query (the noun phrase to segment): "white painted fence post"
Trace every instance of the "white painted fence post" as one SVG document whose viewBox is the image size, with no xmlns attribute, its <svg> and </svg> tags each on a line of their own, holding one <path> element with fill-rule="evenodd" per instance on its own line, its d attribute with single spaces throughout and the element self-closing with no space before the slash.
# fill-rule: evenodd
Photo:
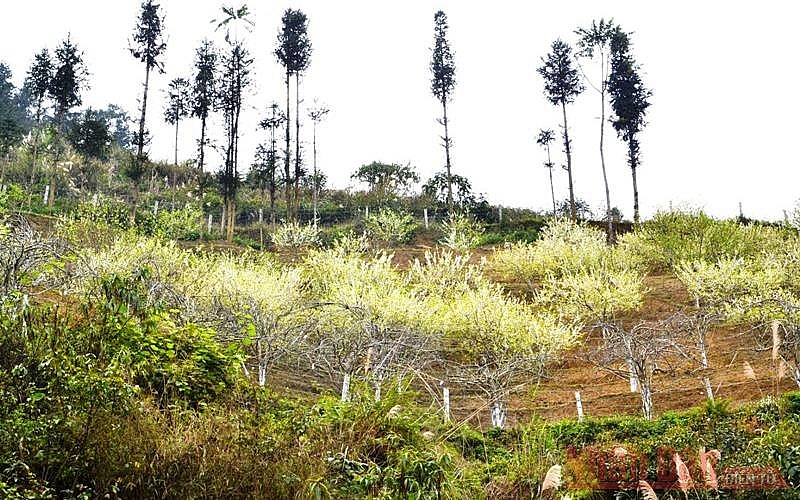
<svg viewBox="0 0 800 500">
<path fill-rule="evenodd" d="M 428 229 L 429 229 L 428 208 L 425 208 L 423 213 L 424 215 L 424 223 L 426 231 Z"/>
<path fill-rule="evenodd" d="M 47 205 L 48 204 L 49 194 L 49 185 L 47 185 L 46 184 L 45 189 L 43 196 L 43 205 Z"/>
<path fill-rule="evenodd" d="M 443 381 L 439 383 L 442 387 L 443 399 L 443 414 L 444 421 L 449 423 L 451 420 L 450 394 L 449 388 Z"/>
<path fill-rule="evenodd" d="M 213 220 L 213 215 L 211 214 L 208 215 L 207 232 L 210 233 L 211 233 Z"/>
<path fill-rule="evenodd" d="M 578 417 L 578 421 L 583 421 L 584 415 L 581 397 L 580 391 L 575 391 L 574 395 L 575 395 L 576 404 Z"/>
<path fill-rule="evenodd" d="M 351 378 L 349 373 L 344 375 L 342 386 L 341 395 L 341 401 L 344 402 L 348 401 Z"/>
</svg>

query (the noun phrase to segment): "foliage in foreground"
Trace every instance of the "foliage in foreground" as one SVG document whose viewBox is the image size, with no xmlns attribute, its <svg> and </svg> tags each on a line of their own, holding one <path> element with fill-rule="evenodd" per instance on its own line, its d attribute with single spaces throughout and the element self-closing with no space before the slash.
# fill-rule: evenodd
<svg viewBox="0 0 800 500">
<path fill-rule="evenodd" d="M 439 417 L 416 404 L 412 393 L 390 391 L 377 402 L 368 386 L 355 386 L 350 402 L 328 395 L 309 402 L 252 386 L 241 374 L 236 345 L 224 348 L 212 342 L 196 328 L 178 327 L 159 311 L 138 309 L 135 297 L 114 295 L 117 283 L 109 283 L 100 305 L 72 315 L 52 308 L 30 308 L 17 318 L 4 317 L 0 323 L 0 491 L 4 498 L 471 498 L 534 497 L 551 465 L 563 463 L 567 485 L 575 464 L 568 451 L 627 449 L 656 461 L 659 449 L 670 448 L 688 457 L 702 446 L 721 451 L 720 466 L 774 465 L 791 488 L 780 492 L 780 498 L 800 498 L 800 394 L 792 393 L 734 409 L 723 401 L 649 421 L 633 416 L 546 423 L 536 420 L 515 429 L 482 432 L 463 425 L 444 424 Z M 770 498 L 764 495 L 724 494 L 731 498 Z"/>
</svg>

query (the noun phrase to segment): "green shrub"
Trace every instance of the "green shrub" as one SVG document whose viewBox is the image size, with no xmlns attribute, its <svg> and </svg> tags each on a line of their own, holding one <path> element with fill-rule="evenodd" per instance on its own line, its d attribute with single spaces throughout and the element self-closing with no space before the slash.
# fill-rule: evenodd
<svg viewBox="0 0 800 500">
<path fill-rule="evenodd" d="M 75 210 L 70 213 L 69 217 L 75 221 L 85 221 L 101 225 L 106 225 L 113 229 L 122 230 L 130 229 L 130 211 L 126 203 L 117 199 L 102 197 L 98 197 L 93 201 L 86 201 L 79 203 Z"/>
<path fill-rule="evenodd" d="M 443 237 L 440 243 L 445 246 L 454 250 L 465 251 L 476 246 L 480 243 L 484 228 L 476 221 L 474 217 L 467 214 L 458 214 L 452 213 L 442 222 L 441 227 Z"/>
<path fill-rule="evenodd" d="M 393 245 L 391 244 L 407 243 L 411 238 L 418 226 L 411 214 L 397 211 L 387 208 L 382 208 L 376 213 L 371 213 L 364 219 L 364 226 L 369 237 L 378 242 Z"/>
<path fill-rule="evenodd" d="M 787 393 L 783 396 L 785 407 L 785 411 L 788 416 L 800 417 L 800 391 L 795 391 Z"/>
<path fill-rule="evenodd" d="M 284 222 L 271 234 L 271 239 L 274 245 L 278 247 L 289 248 L 296 248 L 313 247 L 319 245 L 319 229 L 310 223 L 304 225 L 294 222 Z"/>
<path fill-rule="evenodd" d="M 201 210 L 188 203 L 184 208 L 177 210 L 163 210 L 159 211 L 154 221 L 152 229 L 150 234 L 144 231 L 141 232 L 146 235 L 150 235 L 166 239 L 183 240 L 195 240 L 199 238 L 203 214 Z"/>
<path fill-rule="evenodd" d="M 12 183 L 6 185 L 0 186 L 0 216 L 4 215 L 10 211 L 22 207 L 26 200 L 26 195 L 24 190 L 17 184 Z"/>
<path fill-rule="evenodd" d="M 752 224 L 744 226 L 735 220 L 715 220 L 701 211 L 693 212 L 657 212 L 652 218 L 641 225 L 635 232 L 624 235 L 620 239 L 620 244 L 629 247 L 630 251 L 639 255 L 655 269 L 667 269 L 672 268 L 682 261 L 701 261 L 713 263 L 720 259 L 728 259 L 754 257 L 764 251 L 773 251 L 780 247 L 785 236 L 780 229 Z"/>
</svg>

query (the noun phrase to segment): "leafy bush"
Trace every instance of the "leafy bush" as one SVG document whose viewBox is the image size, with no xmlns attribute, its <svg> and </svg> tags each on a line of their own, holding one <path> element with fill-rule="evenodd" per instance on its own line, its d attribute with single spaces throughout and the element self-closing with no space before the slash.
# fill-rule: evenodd
<svg viewBox="0 0 800 500">
<path fill-rule="evenodd" d="M 388 208 L 382 208 L 376 213 L 371 213 L 365 218 L 364 223 L 366 231 L 370 238 L 382 243 L 391 244 L 406 243 L 410 240 L 417 226 L 417 224 L 411 214 L 403 212 L 399 212 Z"/>
<path fill-rule="evenodd" d="M 744 258 L 757 256 L 760 252 L 773 250 L 781 246 L 785 235 L 780 229 L 755 225 L 743 225 L 735 220 L 715 220 L 701 211 L 693 212 L 658 212 L 635 231 L 620 238 L 620 244 L 629 247 L 630 251 L 637 254 L 653 268 L 673 268 L 682 261 L 703 261 L 713 263 L 720 259 Z"/>
<path fill-rule="evenodd" d="M 362 254 L 366 253 L 369 248 L 369 242 L 366 233 L 362 233 L 361 235 L 356 235 L 352 230 L 348 233 L 345 233 L 340 235 L 333 240 L 332 247 L 334 251 L 339 252 L 343 255 Z"/>
<path fill-rule="evenodd" d="M 473 217 L 466 214 L 459 214 L 451 213 L 442 223 L 443 239 L 439 242 L 449 248 L 456 250 L 464 251 L 477 246 L 480 242 L 484 229 Z"/>
<path fill-rule="evenodd" d="M 318 245 L 319 241 L 319 230 L 310 223 L 304 225 L 294 222 L 284 222 L 272 233 L 271 238 L 274 245 L 285 248 L 294 248 L 313 247 Z"/>
<path fill-rule="evenodd" d="M 106 225 L 113 229 L 126 230 L 130 228 L 130 211 L 126 203 L 116 199 L 103 197 L 99 197 L 93 201 L 86 201 L 79 203 L 75 210 L 70 213 L 70 218 L 75 221 L 87 221 L 97 224 Z"/>
<path fill-rule="evenodd" d="M 4 215 L 13 209 L 21 207 L 25 201 L 26 197 L 25 191 L 17 184 L 12 183 L 6 185 L 0 186 L 0 217 Z"/>
<path fill-rule="evenodd" d="M 142 234 L 150 235 L 166 239 L 195 240 L 199 238 L 203 214 L 201 210 L 188 203 L 184 208 L 172 211 L 164 210 L 159 211 L 155 219 L 151 235 L 143 230 Z"/>
<path fill-rule="evenodd" d="M 554 219 L 544 230 L 541 238 L 535 243 L 517 243 L 496 251 L 490 261 L 490 269 L 512 281 L 521 281 L 527 283 L 533 289 L 536 283 L 549 276 L 556 277 L 597 268 L 609 252 L 603 233 L 586 225 L 577 224 L 566 219 Z"/>
</svg>

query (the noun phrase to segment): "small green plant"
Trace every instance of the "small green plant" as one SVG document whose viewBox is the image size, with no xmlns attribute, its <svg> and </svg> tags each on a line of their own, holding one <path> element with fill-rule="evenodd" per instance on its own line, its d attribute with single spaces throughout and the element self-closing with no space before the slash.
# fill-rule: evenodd
<svg viewBox="0 0 800 500">
<path fill-rule="evenodd" d="M 474 247 L 480 243 L 484 228 L 476 221 L 474 217 L 467 214 L 458 214 L 452 213 L 442 223 L 442 227 L 443 237 L 440 243 L 445 246 L 454 250 L 464 251 Z"/>
<path fill-rule="evenodd" d="M 333 240 L 332 248 L 344 255 L 361 254 L 366 253 L 369 248 L 369 242 L 366 233 L 357 236 L 352 230 L 348 233 L 342 234 Z"/>
<path fill-rule="evenodd" d="M 4 185 L 0 186 L 0 216 L 2 216 L 12 209 L 22 206 L 26 197 L 25 192 L 19 185 L 11 183 L 13 184 Z"/>
<path fill-rule="evenodd" d="M 189 204 L 187 204 L 184 208 L 172 211 L 164 210 L 159 212 L 155 219 L 153 230 L 153 236 L 168 239 L 195 240 L 199 238 L 202 217 L 203 215 L 201 210 Z"/>
<path fill-rule="evenodd" d="M 278 227 L 271 236 L 273 244 L 278 247 L 289 248 L 294 248 L 313 247 L 318 245 L 319 241 L 319 230 L 311 223 L 304 225 L 294 222 L 285 222 Z"/>
<path fill-rule="evenodd" d="M 365 229 L 370 238 L 383 243 L 390 244 L 407 243 L 410 239 L 417 226 L 415 221 L 411 214 L 395 211 L 386 207 L 376 213 L 370 214 L 364 221 Z"/>
</svg>

